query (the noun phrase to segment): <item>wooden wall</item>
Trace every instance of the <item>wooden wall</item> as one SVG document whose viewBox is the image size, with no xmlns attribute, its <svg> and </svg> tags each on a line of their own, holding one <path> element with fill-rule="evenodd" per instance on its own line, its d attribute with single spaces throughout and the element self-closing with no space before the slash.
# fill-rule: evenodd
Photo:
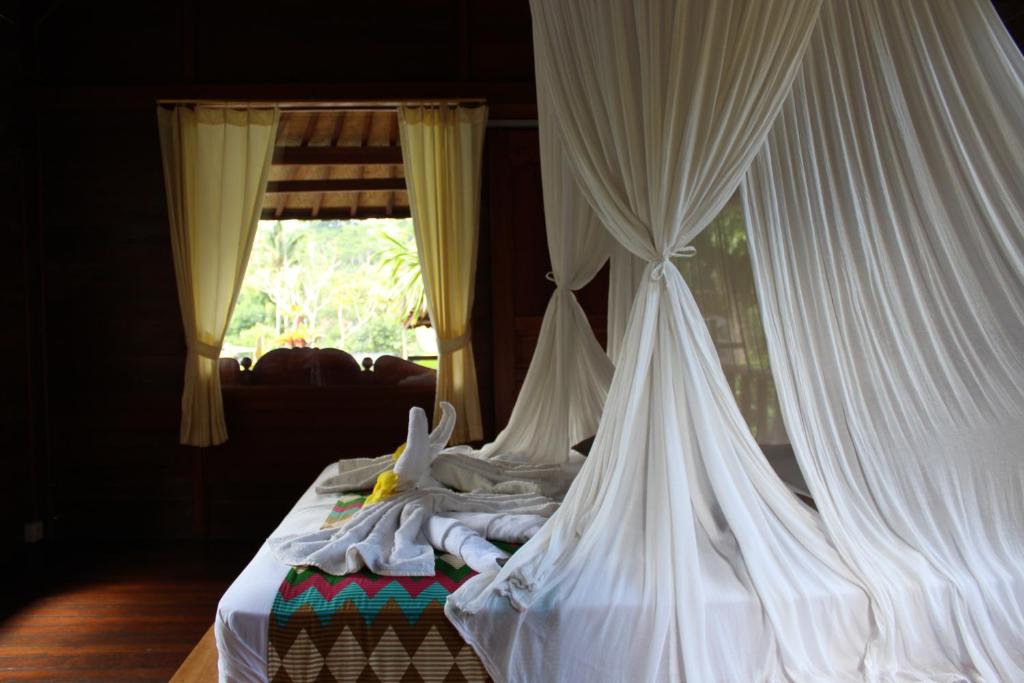
<svg viewBox="0 0 1024 683">
<path fill-rule="evenodd" d="M 176 443 L 185 348 L 173 276 L 155 114 L 155 98 L 168 97 L 319 99 L 484 96 L 492 105 L 492 120 L 535 117 L 529 8 L 527 0 L 415 0 L 341 4 L 319 0 L 250 3 L 239 13 L 237 3 L 180 1 L 161 3 L 50 3 L 48 7 L 26 6 L 20 32 L 30 44 L 28 103 L 20 109 L 33 123 L 35 135 L 22 136 L 39 166 L 38 176 L 9 168 L 4 172 L 32 184 L 25 195 L 40 195 L 39 225 L 26 233 L 42 245 L 30 260 L 47 284 L 40 309 L 47 342 L 37 350 L 47 366 L 50 470 L 41 485 L 50 538 L 121 537 L 261 537 L 298 494 L 294 481 L 308 481 L 334 457 L 289 459 L 288 453 L 254 462 L 219 450 L 182 447 Z M 490 207 L 517 199 L 484 196 L 474 331 L 488 433 L 494 433 L 489 222 Z M 3 274 L 4 302 L 25 317 L 24 277 Z M 4 342 L 26 354 L 28 326 L 4 337 Z M 266 496 L 287 465 L 293 466 L 284 495 Z M 27 440 L 27 416 L 10 413 L 22 428 L 4 431 Z M 4 520 L 16 520 L 18 535 L 25 512 L 4 511 Z M 11 405 L 29 388 L 24 383 L 4 385 L 18 392 Z M 543 224 L 518 226 L 543 235 Z"/>
<path fill-rule="evenodd" d="M 214 527 L 221 536 L 260 537 L 279 510 L 269 503 L 257 516 L 199 520 L 224 502 L 207 480 L 219 453 L 177 445 L 178 413 L 185 351 L 172 269 L 154 107 L 157 97 L 320 99 L 484 96 L 492 104 L 492 120 L 536 117 L 528 0 L 384 0 L 342 3 L 326 0 L 228 2 L 224 0 L 110 3 L 69 0 L 13 3 L 17 10 L 0 23 L 1 87 L 17 96 L 0 100 L 0 142 L 7 153 L 0 155 L 3 243 L 0 253 L 0 311 L 4 321 L 0 375 L 0 458 L 0 553 L 19 548 L 24 521 L 45 517 L 50 538 L 197 537 Z M 551 286 L 543 277 L 547 272 L 535 131 L 491 128 L 487 137 L 478 283 L 473 329 L 488 432 L 503 425 L 525 371 Z M 239 485 L 258 492 L 278 475 L 275 463 L 253 462 L 238 468 Z M 603 328 L 605 276 L 581 295 L 599 333 Z M 1017 0 L 998 0 L 1018 32 L 1022 17 Z"/>
<path fill-rule="evenodd" d="M 39 310 L 32 299 L 38 274 L 38 252 L 33 233 L 29 228 L 34 200 L 27 191 L 25 179 L 32 172 L 26 155 L 29 151 L 23 143 L 28 120 L 16 102 L 24 93 L 22 78 L 22 42 L 15 24 L 0 21 L 0 87 L 5 95 L 0 100 L 0 177 L 0 205 L 7 208 L 0 215 L 0 356 L 4 359 L 0 366 L 0 578 L 5 578 L 25 562 L 24 523 L 40 516 L 39 482 L 42 458 L 38 446 L 40 391 L 42 383 L 38 353 L 34 351 L 34 336 Z"/>
</svg>

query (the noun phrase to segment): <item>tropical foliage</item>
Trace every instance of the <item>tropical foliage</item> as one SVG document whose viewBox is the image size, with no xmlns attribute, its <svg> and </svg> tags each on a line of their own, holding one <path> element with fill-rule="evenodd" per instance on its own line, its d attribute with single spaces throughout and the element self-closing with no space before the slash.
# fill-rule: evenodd
<svg viewBox="0 0 1024 683">
<path fill-rule="evenodd" d="M 410 329 L 416 324 L 428 323 L 411 219 L 371 219 L 355 221 L 260 221 L 244 282 L 225 340 L 225 355 L 259 355 L 273 348 L 313 346 L 341 348 L 355 355 L 432 355 L 435 351 L 432 333 Z"/>
</svg>

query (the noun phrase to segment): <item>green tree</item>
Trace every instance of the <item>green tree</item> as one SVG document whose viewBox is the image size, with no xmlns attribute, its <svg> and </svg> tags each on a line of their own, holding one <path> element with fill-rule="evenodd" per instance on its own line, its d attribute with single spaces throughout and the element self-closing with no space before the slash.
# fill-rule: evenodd
<svg viewBox="0 0 1024 683">
<path fill-rule="evenodd" d="M 331 346 L 362 354 L 397 353 L 424 353 L 405 324 L 417 316 L 425 319 L 425 306 L 411 219 L 376 219 L 356 221 L 265 221 L 260 224 L 240 295 L 225 343 L 253 350 L 259 342 L 264 351 L 286 343 Z"/>
</svg>

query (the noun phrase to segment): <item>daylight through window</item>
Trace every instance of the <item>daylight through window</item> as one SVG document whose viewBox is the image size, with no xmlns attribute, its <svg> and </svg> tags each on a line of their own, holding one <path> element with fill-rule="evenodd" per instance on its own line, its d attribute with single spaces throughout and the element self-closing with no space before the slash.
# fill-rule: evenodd
<svg viewBox="0 0 1024 683">
<path fill-rule="evenodd" d="M 354 220 L 268 220 L 260 221 L 244 281 L 223 346 L 223 356 L 256 359 L 274 348 L 330 347 L 344 350 L 358 358 L 393 354 L 436 368 L 436 340 L 428 318 L 411 218 Z"/>
</svg>

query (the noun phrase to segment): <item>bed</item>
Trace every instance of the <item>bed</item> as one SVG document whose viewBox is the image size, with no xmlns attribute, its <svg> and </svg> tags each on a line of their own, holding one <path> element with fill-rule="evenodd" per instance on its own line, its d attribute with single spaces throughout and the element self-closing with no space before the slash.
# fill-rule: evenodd
<svg viewBox="0 0 1024 683">
<path fill-rule="evenodd" d="M 446 596 L 474 574 L 451 555 L 436 556 L 436 577 L 381 577 L 366 571 L 338 578 L 313 570 L 297 570 L 277 562 L 265 543 L 224 595 L 218 606 L 215 627 L 221 681 L 239 682 L 262 681 L 438 681 L 489 681 L 480 661 L 443 615 Z M 334 472 L 334 464 L 325 469 L 298 501 L 272 535 L 280 535 L 342 522 L 360 506 L 364 497 L 356 494 L 317 495 L 315 486 Z"/>
<path fill-rule="evenodd" d="M 327 463 L 349 458 L 368 457 L 390 452 L 405 439 L 410 408 L 418 406 L 433 415 L 435 371 L 390 355 L 360 361 L 340 349 L 300 349 L 271 350 L 254 364 L 229 358 L 221 359 L 222 393 L 229 440 L 203 455 L 203 508 L 207 535 L 211 540 L 232 539 L 263 540 L 280 522 Z"/>
</svg>

